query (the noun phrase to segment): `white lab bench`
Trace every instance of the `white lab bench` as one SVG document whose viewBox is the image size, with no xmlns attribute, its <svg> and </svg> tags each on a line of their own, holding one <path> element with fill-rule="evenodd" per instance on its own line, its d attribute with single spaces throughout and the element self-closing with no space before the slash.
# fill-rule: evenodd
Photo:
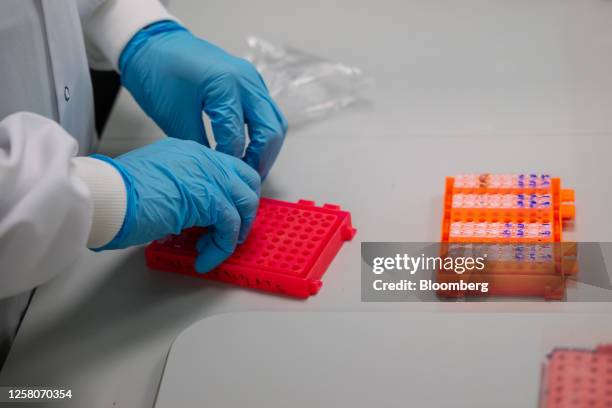
<svg viewBox="0 0 612 408">
<path fill-rule="evenodd" d="M 336 203 L 351 211 L 358 233 L 353 242 L 345 245 L 326 273 L 322 292 L 304 302 L 221 284 L 146 270 L 142 248 L 102 253 L 83 252 L 82 257 L 65 273 L 38 289 L 0 377 L 0 384 L 60 386 L 73 389 L 73 400 L 47 406 L 92 407 L 153 407 L 170 346 L 184 329 L 206 317 L 215 316 L 208 326 L 214 331 L 225 318 L 235 322 L 234 312 L 265 311 L 302 312 L 402 312 L 402 319 L 426 327 L 426 320 L 463 322 L 473 329 L 461 343 L 477 360 L 483 334 L 499 321 L 521 328 L 520 343 L 534 345 L 528 356 L 543 358 L 545 350 L 556 345 L 591 345 L 609 338 L 611 303 L 540 302 L 362 303 L 360 295 L 360 241 L 435 241 L 439 238 L 444 176 L 465 172 L 550 172 L 576 191 L 577 219 L 567 238 L 584 241 L 612 241 L 612 182 L 612 23 L 612 1 L 597 0 L 546 0 L 537 2 L 508 0 L 350 1 L 240 1 L 210 2 L 174 0 L 172 10 L 196 33 L 236 53 L 244 51 L 244 38 L 252 33 L 273 41 L 287 42 L 305 50 L 362 67 L 376 80 L 369 102 L 322 121 L 289 132 L 284 150 L 263 189 L 263 195 L 286 200 L 306 199 Z M 114 110 L 102 149 L 113 153 L 161 136 L 159 131 L 140 111 L 125 92 Z M 232 332 L 264 341 L 254 324 Z M 435 360 L 428 372 L 444 370 L 443 360 Z M 380 405 L 394 406 L 392 392 Z M 568 318 L 567 331 L 560 330 L 562 315 Z M 257 373 L 245 359 L 244 373 Z M 590 329 L 572 330 L 572 322 Z M 210 333 L 214 341 L 223 343 L 223 337 Z M 448 400 L 461 407 L 468 401 Z M 261 327 L 273 330 L 273 321 Z M 520 388 L 514 397 L 521 402 Z M 406 365 L 408 371 L 422 368 Z"/>
</svg>

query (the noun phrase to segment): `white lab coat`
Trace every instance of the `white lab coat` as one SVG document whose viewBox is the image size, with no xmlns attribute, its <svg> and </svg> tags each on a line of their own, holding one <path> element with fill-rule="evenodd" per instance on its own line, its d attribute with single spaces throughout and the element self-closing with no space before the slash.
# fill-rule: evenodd
<svg viewBox="0 0 612 408">
<path fill-rule="evenodd" d="M 51 278 L 75 260 L 88 241 L 93 248 L 109 241 L 120 228 L 125 210 L 125 192 L 121 177 L 110 165 L 97 160 L 75 156 L 91 153 L 95 146 L 93 99 L 88 67 L 116 69 L 122 48 L 138 30 L 153 22 L 173 18 L 157 0 L 1 0 L 0 5 L 0 367 L 2 360 L 2 347 L 9 343 L 32 289 Z"/>
</svg>

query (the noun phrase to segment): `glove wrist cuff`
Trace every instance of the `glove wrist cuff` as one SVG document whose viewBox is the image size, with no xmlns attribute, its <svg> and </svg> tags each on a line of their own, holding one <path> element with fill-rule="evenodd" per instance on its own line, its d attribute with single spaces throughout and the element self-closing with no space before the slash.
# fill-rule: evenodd
<svg viewBox="0 0 612 408">
<path fill-rule="evenodd" d="M 120 222 L 120 227 L 116 233 L 111 239 L 97 245 L 88 245 L 93 251 L 100 251 L 110 249 L 117 249 L 122 247 L 121 244 L 133 229 L 135 222 L 135 215 L 137 207 L 137 197 L 133 179 L 129 173 L 116 161 L 106 156 L 97 154 L 89 157 L 106 163 L 114 168 L 120 175 L 123 181 L 125 197 L 124 214 Z"/>
</svg>

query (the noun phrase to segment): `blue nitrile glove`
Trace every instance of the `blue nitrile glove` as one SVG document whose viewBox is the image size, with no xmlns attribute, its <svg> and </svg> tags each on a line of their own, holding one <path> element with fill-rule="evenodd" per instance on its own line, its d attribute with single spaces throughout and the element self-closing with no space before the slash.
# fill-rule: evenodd
<svg viewBox="0 0 612 408">
<path fill-rule="evenodd" d="M 252 64 L 245 60 L 232 56 L 216 46 L 196 37 L 185 28 L 172 21 L 162 21 L 144 28 L 133 37 L 122 52 L 119 63 L 122 82 L 142 108 L 161 128 L 168 136 L 195 141 L 208 145 L 202 118 L 202 109 L 210 118 L 218 150 L 236 157 L 241 157 L 263 177 L 267 175 L 281 148 L 287 129 L 287 122 L 271 97 L 262 78 Z M 250 142 L 245 152 L 245 123 L 248 127 Z"/>
<path fill-rule="evenodd" d="M 98 250 L 123 248 L 152 241 L 170 234 L 177 234 L 186 228 L 194 226 L 212 226 L 212 232 L 203 236 L 197 246 L 199 253 L 195 266 L 200 273 L 209 271 L 226 259 L 234 250 L 237 243 L 245 239 L 253 222 L 259 202 L 260 178 L 256 172 L 241 160 L 191 141 L 166 138 L 157 142 L 130 152 L 113 159 L 99 155 L 91 156 L 112 164 L 122 175 L 127 190 L 127 210 L 122 227 L 116 236 L 106 245 Z"/>
</svg>

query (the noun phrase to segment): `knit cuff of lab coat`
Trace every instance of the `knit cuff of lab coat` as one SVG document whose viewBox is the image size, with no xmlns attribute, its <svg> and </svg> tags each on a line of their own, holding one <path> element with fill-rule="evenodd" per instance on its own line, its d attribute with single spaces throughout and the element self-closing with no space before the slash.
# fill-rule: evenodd
<svg viewBox="0 0 612 408">
<path fill-rule="evenodd" d="M 83 28 L 85 35 L 90 66 L 97 69 L 108 69 L 108 62 L 113 70 L 118 70 L 118 64 L 121 53 L 128 42 L 139 30 L 153 23 L 164 20 L 179 21 L 176 17 L 172 16 L 158 0 L 106 0 L 94 13 L 83 20 Z"/>
<path fill-rule="evenodd" d="M 126 188 L 121 175 L 113 166 L 103 161 L 87 157 L 77 157 L 72 159 L 74 166 L 74 174 L 82 180 L 88 186 L 91 193 L 93 205 L 93 221 L 87 244 L 88 248 L 99 248 L 110 242 L 121 229 L 126 214 L 127 202 Z"/>
</svg>

